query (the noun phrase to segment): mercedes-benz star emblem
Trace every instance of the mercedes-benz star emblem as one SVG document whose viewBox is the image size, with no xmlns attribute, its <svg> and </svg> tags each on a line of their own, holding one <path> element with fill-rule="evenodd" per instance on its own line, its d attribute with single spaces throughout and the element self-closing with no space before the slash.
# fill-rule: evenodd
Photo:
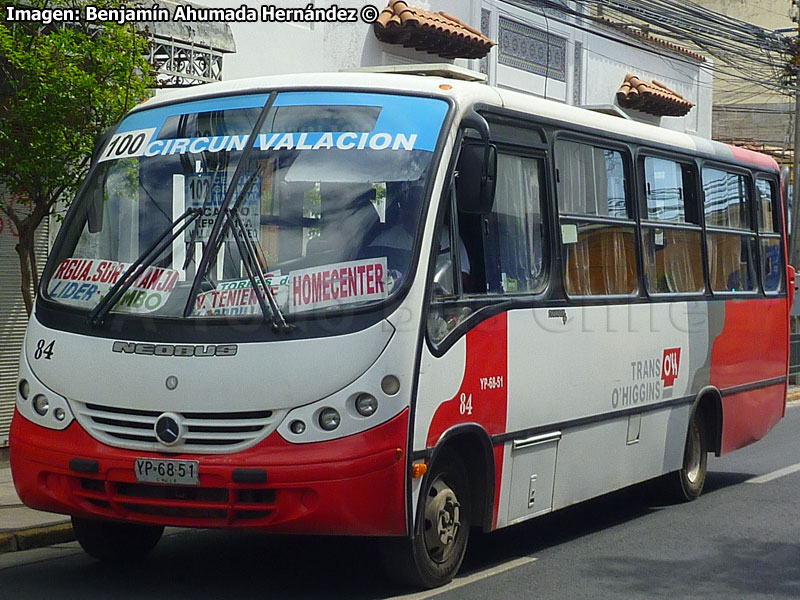
<svg viewBox="0 0 800 600">
<path fill-rule="evenodd" d="M 171 446 L 175 444 L 181 439 L 182 433 L 182 429 L 179 417 L 172 413 L 166 413 L 159 416 L 156 421 L 154 429 L 157 438 L 163 445 Z"/>
</svg>

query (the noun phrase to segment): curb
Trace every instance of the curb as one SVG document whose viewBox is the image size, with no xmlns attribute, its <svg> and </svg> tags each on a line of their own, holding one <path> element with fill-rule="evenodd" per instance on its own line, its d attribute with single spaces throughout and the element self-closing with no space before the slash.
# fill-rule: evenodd
<svg viewBox="0 0 800 600">
<path fill-rule="evenodd" d="M 70 523 L 64 523 L 48 526 L 31 528 L 23 530 L 0 533 L 0 554 L 17 551 L 22 551 L 62 543 L 74 541 L 76 539 L 72 527 Z"/>
<path fill-rule="evenodd" d="M 787 403 L 791 403 L 800 401 L 800 390 L 796 390 L 798 391 L 792 391 L 787 394 L 787 398 L 786 401 Z"/>
</svg>

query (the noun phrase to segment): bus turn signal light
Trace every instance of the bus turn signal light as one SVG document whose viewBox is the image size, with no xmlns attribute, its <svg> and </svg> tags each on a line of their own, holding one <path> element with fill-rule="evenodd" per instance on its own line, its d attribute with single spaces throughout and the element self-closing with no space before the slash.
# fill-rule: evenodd
<svg viewBox="0 0 800 600">
<path fill-rule="evenodd" d="M 426 473 L 428 468 L 427 464 L 423 463 L 416 463 L 412 465 L 412 477 L 416 479 L 422 477 Z"/>
</svg>

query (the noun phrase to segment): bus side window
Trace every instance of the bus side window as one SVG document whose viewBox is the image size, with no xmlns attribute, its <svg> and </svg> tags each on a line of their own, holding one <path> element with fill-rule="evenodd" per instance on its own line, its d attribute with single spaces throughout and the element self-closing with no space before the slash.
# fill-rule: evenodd
<svg viewBox="0 0 800 600">
<path fill-rule="evenodd" d="M 459 205 L 452 196 L 447 216 L 441 230 L 433 284 L 434 303 L 428 325 L 430 339 L 436 344 L 472 313 L 472 308 L 460 299 L 457 287 L 460 280 L 462 295 L 467 297 L 539 293 L 546 285 L 545 230 L 542 208 L 543 185 L 542 181 L 543 165 L 540 159 L 498 152 L 497 183 L 492 213 L 481 214 L 458 211 L 455 220 L 450 220 L 450 211 Z M 456 272 L 460 272 L 460 278 L 454 279 Z"/>
<path fill-rule="evenodd" d="M 635 225 L 628 189 L 627 163 L 623 154 L 619 151 L 588 144 L 559 139 L 556 143 L 557 190 L 564 270 L 565 291 L 570 297 L 632 295 L 638 292 Z"/>
<path fill-rule="evenodd" d="M 712 167 L 703 167 L 702 172 L 703 194 L 710 283 L 712 291 L 725 293 L 754 292 L 758 290 L 758 280 L 756 262 L 756 235 L 751 218 L 750 176 Z"/>
<path fill-rule="evenodd" d="M 542 211 L 542 165 L 539 159 L 498 152 L 497 185 L 492 213 L 481 215 L 481 237 L 483 244 L 482 269 L 476 269 L 476 275 L 483 274 L 484 291 L 489 294 L 537 293 L 545 287 L 544 234 Z"/>
<path fill-rule="evenodd" d="M 642 209 L 642 233 L 645 279 L 647 290 L 650 295 L 669 294 L 702 294 L 705 290 L 702 257 L 702 233 L 699 214 L 700 208 L 696 198 L 696 172 L 693 165 L 656 157 L 645 157 L 641 164 L 644 170 L 645 188 Z"/>
<path fill-rule="evenodd" d="M 784 259 L 781 244 L 781 224 L 779 219 L 780 211 L 777 202 L 776 186 L 774 182 L 759 176 L 756 180 L 757 210 L 757 225 L 761 256 L 761 274 L 765 293 L 777 293 L 783 291 L 784 285 Z"/>
</svg>

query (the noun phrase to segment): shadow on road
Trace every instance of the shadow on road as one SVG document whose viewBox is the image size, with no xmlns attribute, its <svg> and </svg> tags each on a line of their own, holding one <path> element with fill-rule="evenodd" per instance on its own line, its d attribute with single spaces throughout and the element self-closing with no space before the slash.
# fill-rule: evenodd
<svg viewBox="0 0 800 600">
<path fill-rule="evenodd" d="M 687 581 L 694 588 L 690 597 L 699 598 L 735 598 L 752 597 L 776 599 L 795 599 L 800 597 L 800 544 L 792 543 L 750 542 L 743 544 L 741 540 L 718 540 L 714 542 L 715 554 L 705 554 L 702 561 L 692 560 L 658 559 L 632 556 L 623 561 L 617 558 L 592 560 L 590 565 L 584 564 L 584 576 L 589 576 L 593 573 L 612 585 L 612 589 L 606 588 L 612 597 L 654 597 L 653 584 L 658 583 L 658 597 L 686 598 Z"/>
<path fill-rule="evenodd" d="M 0 571 L 0 599 L 4 600 L 4 591 L 13 590 L 13 600 L 48 597 L 67 599 L 113 598 L 117 600 L 168 595 L 171 600 L 206 598 L 346 598 L 354 600 L 384 598 L 409 591 L 389 584 L 384 577 L 374 540 L 349 538 L 267 536 L 254 533 L 199 530 L 167 536 L 144 563 L 111 569 L 81 554 Z M 670 506 L 654 504 L 654 486 L 650 483 L 631 487 L 487 536 L 474 531 L 461 576 L 518 558 L 556 549 L 567 542 L 657 513 Z M 714 572 L 725 573 L 726 583 L 744 591 L 750 590 L 750 573 L 767 576 L 776 562 L 796 565 L 790 572 L 781 572 L 774 596 L 800 596 L 800 546 L 763 544 L 744 548 L 733 543 L 722 547 L 712 564 L 704 565 L 713 586 Z M 643 571 L 668 580 L 674 574 L 684 573 L 697 565 L 632 557 L 624 562 L 598 559 L 582 568 L 613 575 L 620 588 L 642 593 Z M 709 495 L 741 483 L 752 476 L 738 473 L 709 473 L 707 484 Z M 735 582 L 730 581 L 731 564 L 742 569 Z"/>
</svg>

